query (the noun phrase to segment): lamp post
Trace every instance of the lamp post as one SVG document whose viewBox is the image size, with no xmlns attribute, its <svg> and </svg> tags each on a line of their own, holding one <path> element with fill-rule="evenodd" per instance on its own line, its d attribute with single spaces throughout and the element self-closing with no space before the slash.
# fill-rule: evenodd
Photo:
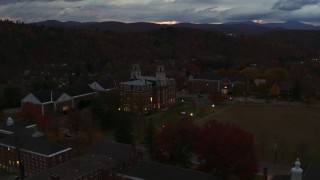
<svg viewBox="0 0 320 180">
<path fill-rule="evenodd" d="M 215 112 L 215 105 L 214 104 L 210 105 L 212 106 L 212 111 Z"/>
</svg>

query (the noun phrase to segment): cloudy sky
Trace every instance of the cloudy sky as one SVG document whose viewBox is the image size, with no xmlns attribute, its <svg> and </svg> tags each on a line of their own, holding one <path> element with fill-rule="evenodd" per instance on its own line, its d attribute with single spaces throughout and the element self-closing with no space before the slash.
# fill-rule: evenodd
<svg viewBox="0 0 320 180">
<path fill-rule="evenodd" d="M 213 23 L 254 20 L 262 20 L 262 22 L 281 22 L 291 20 L 295 20 L 320 25 L 320 0 L 0 0 L 0 18 L 5 19 L 20 20 L 27 23 L 48 20 L 73 21 L 87 22 L 90 21 L 111 21 L 134 22 L 164 22 L 162 21 L 174 22 Z"/>
</svg>

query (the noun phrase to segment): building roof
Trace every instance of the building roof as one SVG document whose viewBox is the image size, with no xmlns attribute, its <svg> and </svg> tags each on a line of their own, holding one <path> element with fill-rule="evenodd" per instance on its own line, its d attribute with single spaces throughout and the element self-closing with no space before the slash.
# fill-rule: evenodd
<svg viewBox="0 0 320 180">
<path fill-rule="evenodd" d="M 35 131 L 34 130 L 29 128 L 37 125 L 36 124 L 30 121 L 26 120 L 18 120 L 20 121 L 15 121 L 13 125 L 8 126 L 5 122 L 1 122 L 0 125 L 0 133 L 9 135 L 10 134 L 16 133 L 26 135 L 33 135 L 31 134 Z"/>
<path fill-rule="evenodd" d="M 20 146 L 20 150 L 47 157 L 50 157 L 54 155 L 59 154 L 63 152 L 71 150 L 71 148 L 67 148 L 61 145 L 59 145 L 41 138 L 37 138 L 28 136 L 25 136 L 17 134 L 13 134 L 0 139 L 0 145 L 15 148 L 16 146 L 16 139 L 14 138 L 18 137 L 19 139 Z"/>
<path fill-rule="evenodd" d="M 114 167 L 119 164 L 118 162 L 114 160 L 111 157 L 104 155 L 87 154 L 80 157 L 73 159 L 70 160 L 39 173 L 28 178 L 30 180 L 50 180 L 53 175 L 59 176 L 59 180 L 70 180 L 77 179 L 82 176 L 86 175 L 98 169 L 110 169 Z"/>
<path fill-rule="evenodd" d="M 86 94 L 95 93 L 95 92 L 89 85 L 85 84 L 80 84 L 78 85 L 74 85 L 58 88 L 50 90 L 46 90 L 34 92 L 32 94 L 42 103 L 50 102 L 52 101 L 56 101 L 64 92 L 72 97 L 78 96 Z"/>
<path fill-rule="evenodd" d="M 150 76 L 139 76 L 138 79 L 141 80 L 153 81 L 157 81 L 158 79 L 156 77 Z"/>
<path fill-rule="evenodd" d="M 138 79 L 140 80 L 136 80 L 123 82 L 120 84 L 127 85 L 132 85 L 139 86 L 145 85 L 149 85 L 153 84 L 147 81 L 143 80 Z"/>
<path fill-rule="evenodd" d="M 124 162 L 128 160 L 131 156 L 131 155 L 134 150 L 134 149 L 132 146 L 132 145 L 114 142 L 112 142 L 108 140 L 101 140 L 91 146 L 90 153 L 95 154 L 100 154 L 107 155 L 119 161 Z"/>
<path fill-rule="evenodd" d="M 215 180 L 219 179 L 217 178 L 205 173 L 197 171 L 181 168 L 158 163 L 143 161 L 136 164 L 133 164 L 130 168 L 120 173 L 124 176 L 134 177 L 140 179 L 164 180 L 182 180 L 180 179 L 187 180 Z"/>
<path fill-rule="evenodd" d="M 108 80 L 104 81 L 97 81 L 98 84 L 105 89 L 111 89 L 116 87 L 115 80 L 111 80 L 107 81 Z"/>
<path fill-rule="evenodd" d="M 214 80 L 219 81 L 224 79 L 228 79 L 232 82 L 245 82 L 246 80 L 246 78 L 245 77 L 241 75 L 227 76 L 222 76 L 215 73 L 208 73 L 204 74 L 194 75 L 192 79 L 196 79 L 209 80 Z"/>
</svg>

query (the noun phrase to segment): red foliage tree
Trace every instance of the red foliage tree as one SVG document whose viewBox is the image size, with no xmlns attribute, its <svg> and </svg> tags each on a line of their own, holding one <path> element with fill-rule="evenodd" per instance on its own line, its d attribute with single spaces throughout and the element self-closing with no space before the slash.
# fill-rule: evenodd
<svg viewBox="0 0 320 180">
<path fill-rule="evenodd" d="M 195 125 L 194 125 L 190 119 L 182 119 L 176 123 L 171 122 L 164 125 L 160 133 L 154 136 L 153 145 L 154 154 L 155 160 L 164 163 L 173 165 L 177 165 L 183 167 L 187 167 L 190 163 L 190 158 L 191 158 L 196 146 L 196 140 L 199 128 Z"/>
<path fill-rule="evenodd" d="M 219 103 L 217 104 L 222 103 L 228 101 L 230 97 L 226 94 L 219 93 L 217 92 L 213 92 L 215 93 L 211 93 L 208 97 L 213 103 Z"/>
<path fill-rule="evenodd" d="M 197 152 L 199 156 L 200 163 L 199 169 L 203 171 L 212 173 L 225 179 L 235 176 L 242 180 L 252 179 L 258 168 L 255 149 L 252 135 L 231 124 L 220 123 L 214 120 L 210 120 L 204 125 L 200 131 L 199 136 L 197 140 Z"/>
<path fill-rule="evenodd" d="M 24 119 L 32 121 L 37 124 L 37 129 L 45 133 L 50 132 L 54 129 L 53 126 L 53 122 L 51 121 L 49 117 L 42 115 L 41 114 L 38 109 L 34 106 L 24 106 L 21 111 L 20 116 L 23 120 Z"/>
</svg>

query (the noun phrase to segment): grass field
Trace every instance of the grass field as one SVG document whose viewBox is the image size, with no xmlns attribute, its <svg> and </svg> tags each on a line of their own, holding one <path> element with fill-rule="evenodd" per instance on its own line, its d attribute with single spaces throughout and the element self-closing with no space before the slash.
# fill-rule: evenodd
<svg viewBox="0 0 320 180">
<path fill-rule="evenodd" d="M 304 164 L 310 162 L 320 164 L 320 108 L 301 106 L 293 106 L 269 104 L 247 103 L 237 103 L 229 105 L 216 105 L 214 114 L 211 107 L 199 106 L 198 116 L 191 117 L 195 122 L 200 125 L 210 119 L 215 119 L 219 121 L 232 123 L 253 134 L 256 146 L 259 161 L 262 161 L 274 163 L 275 161 L 280 164 L 286 164 L 291 166 L 298 156 Z M 176 121 L 181 118 L 182 118 L 181 111 L 186 111 L 187 115 L 191 112 L 196 112 L 196 105 L 184 106 L 179 105 L 174 108 L 168 110 L 153 117 L 156 126 L 159 128 L 168 121 Z"/>
<path fill-rule="evenodd" d="M 306 162 L 311 161 L 320 164 L 320 108 L 308 108 L 304 106 L 300 107 L 296 106 L 285 106 L 265 104 L 233 104 L 230 108 L 226 108 L 223 112 L 210 115 L 209 119 L 215 119 L 222 122 L 230 122 L 253 134 L 256 142 L 258 155 L 260 161 L 274 162 L 277 149 L 277 163 L 290 164 L 298 157 Z"/>
</svg>

